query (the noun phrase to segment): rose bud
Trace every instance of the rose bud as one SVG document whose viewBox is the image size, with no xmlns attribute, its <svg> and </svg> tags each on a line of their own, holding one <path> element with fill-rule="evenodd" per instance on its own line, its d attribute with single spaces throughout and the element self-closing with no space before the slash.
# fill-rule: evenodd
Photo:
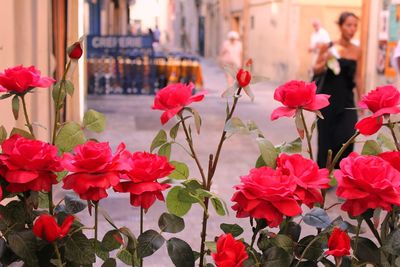
<svg viewBox="0 0 400 267">
<path fill-rule="evenodd" d="M 80 42 L 76 42 L 67 49 L 68 55 L 71 59 L 78 59 L 82 56 L 83 52 Z"/>
<path fill-rule="evenodd" d="M 249 84 L 251 79 L 251 75 L 250 72 L 242 69 L 240 69 L 237 74 L 236 77 L 238 83 L 241 88 L 245 87 Z"/>
</svg>

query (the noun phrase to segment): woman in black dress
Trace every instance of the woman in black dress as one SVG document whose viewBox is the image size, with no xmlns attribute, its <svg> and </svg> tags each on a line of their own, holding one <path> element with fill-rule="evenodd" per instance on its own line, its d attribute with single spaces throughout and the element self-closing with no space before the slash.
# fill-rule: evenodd
<svg viewBox="0 0 400 267">
<path fill-rule="evenodd" d="M 319 119 L 317 123 L 318 135 L 318 155 L 317 160 L 319 167 L 326 167 L 328 150 L 331 149 L 334 157 L 343 145 L 355 132 L 355 125 L 357 121 L 357 112 L 355 109 L 353 89 L 356 88 L 357 96 L 359 100 L 363 93 L 361 84 L 360 73 L 360 62 L 361 52 L 360 48 L 352 43 L 351 40 L 357 31 L 358 19 L 355 14 L 348 12 L 344 12 L 339 16 L 338 24 L 341 34 L 340 39 L 330 44 L 325 44 L 321 46 L 318 58 L 313 68 L 318 86 L 318 93 L 322 93 L 330 95 L 330 105 L 321 110 L 324 119 Z M 340 67 L 340 72 L 332 70 L 331 64 L 327 64 L 336 61 Z M 341 158 L 348 156 L 353 150 L 353 145 L 350 145 L 344 153 Z M 339 160 L 335 168 L 338 168 Z"/>
</svg>

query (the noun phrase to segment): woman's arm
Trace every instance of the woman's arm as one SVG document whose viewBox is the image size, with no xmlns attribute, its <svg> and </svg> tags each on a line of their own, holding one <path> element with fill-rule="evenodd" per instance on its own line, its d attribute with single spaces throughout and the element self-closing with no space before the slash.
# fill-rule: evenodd
<svg viewBox="0 0 400 267">
<path fill-rule="evenodd" d="M 328 45 L 327 45 L 324 44 L 319 47 L 319 51 L 317 59 L 313 66 L 313 70 L 314 74 L 319 74 L 323 73 L 326 69 L 326 64 L 328 56 Z"/>
<path fill-rule="evenodd" d="M 364 86 L 361 73 L 362 66 L 361 57 L 361 50 L 359 49 L 358 53 L 356 70 L 355 79 L 357 93 L 358 101 L 360 101 L 362 97 L 365 93 Z"/>
</svg>

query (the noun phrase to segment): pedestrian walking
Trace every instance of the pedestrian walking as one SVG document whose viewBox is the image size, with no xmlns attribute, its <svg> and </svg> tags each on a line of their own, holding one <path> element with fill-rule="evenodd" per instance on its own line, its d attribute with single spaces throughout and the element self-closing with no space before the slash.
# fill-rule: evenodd
<svg viewBox="0 0 400 267">
<path fill-rule="evenodd" d="M 224 66 L 229 66 L 233 67 L 237 69 L 241 68 L 242 64 L 242 43 L 239 38 L 239 34 L 238 33 L 234 31 L 230 31 L 227 36 L 227 40 L 224 41 L 222 45 L 219 57 L 220 64 Z M 226 74 L 226 76 L 228 87 L 232 86 L 234 81 L 233 79 L 230 75 Z"/>
</svg>

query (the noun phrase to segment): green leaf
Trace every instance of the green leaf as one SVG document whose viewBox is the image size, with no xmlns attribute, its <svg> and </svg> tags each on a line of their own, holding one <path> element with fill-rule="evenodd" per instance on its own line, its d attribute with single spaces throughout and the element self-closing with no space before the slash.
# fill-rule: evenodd
<svg viewBox="0 0 400 267">
<path fill-rule="evenodd" d="M 12 251 L 18 256 L 24 260 L 28 265 L 33 266 L 38 266 L 38 259 L 35 253 L 36 251 L 36 238 L 32 231 L 26 230 L 20 232 L 13 232 L 8 235 L 8 243 Z"/>
<path fill-rule="evenodd" d="M 175 140 L 177 136 L 181 121 L 180 123 L 180 121 L 174 125 L 170 130 L 170 137 Z"/>
<path fill-rule="evenodd" d="M 228 133 L 233 133 L 248 134 L 249 132 L 246 126 L 239 117 L 232 117 L 231 119 L 226 122 L 224 130 Z"/>
<path fill-rule="evenodd" d="M 156 136 L 153 140 L 151 144 L 150 151 L 151 152 L 152 152 L 158 147 L 159 147 L 167 142 L 167 135 L 165 131 L 164 130 L 160 130 Z"/>
<path fill-rule="evenodd" d="M 192 108 L 191 107 L 191 111 L 194 117 L 195 127 L 198 134 L 200 134 L 201 124 L 202 123 L 201 118 L 197 110 L 196 110 Z"/>
<path fill-rule="evenodd" d="M 291 261 L 291 257 L 286 251 L 279 247 L 272 247 L 270 248 L 264 252 L 263 257 L 263 262 L 262 266 L 265 267 L 275 267 L 290 266 Z"/>
<path fill-rule="evenodd" d="M 215 241 L 206 241 L 204 242 L 206 247 L 212 252 L 217 252 L 217 246 Z"/>
<path fill-rule="evenodd" d="M 188 202 L 184 202 L 180 200 L 179 195 L 184 189 L 184 188 L 177 186 L 176 186 L 169 191 L 166 200 L 166 205 L 169 212 L 176 215 L 181 217 L 185 215 L 190 209 L 192 205 L 192 203 Z"/>
<path fill-rule="evenodd" d="M 372 140 L 367 140 L 364 145 L 362 149 L 361 155 L 376 155 L 382 153 L 382 150 L 380 146 L 376 141 Z"/>
<path fill-rule="evenodd" d="M 83 127 L 91 131 L 98 133 L 104 131 L 106 124 L 106 120 L 105 115 L 92 109 L 90 109 L 84 114 L 83 123 Z"/>
<path fill-rule="evenodd" d="M 307 251 L 304 256 L 304 258 L 310 260 L 315 261 L 323 254 L 323 250 L 319 241 L 315 241 L 307 250 Z M 296 246 L 297 255 L 302 255 L 303 252 L 310 242 L 312 242 L 315 237 L 316 236 L 310 235 L 301 239 L 298 243 L 297 248 Z"/>
<path fill-rule="evenodd" d="M 170 159 L 171 153 L 171 143 L 165 143 L 165 144 L 161 146 L 158 152 L 158 155 L 163 156 L 164 156 L 168 159 Z"/>
<path fill-rule="evenodd" d="M 68 95 L 72 96 L 74 92 L 74 85 L 71 81 L 67 80 L 66 80 L 64 85 L 65 87 L 65 91 L 66 91 Z"/>
<path fill-rule="evenodd" d="M 38 197 L 38 207 L 40 208 L 47 209 L 48 207 L 49 202 L 48 198 L 48 194 L 43 192 L 39 192 Z"/>
<path fill-rule="evenodd" d="M 3 142 L 3 141 L 7 139 L 7 132 L 4 126 L 0 126 L 0 146 Z"/>
<path fill-rule="evenodd" d="M 279 247 L 283 249 L 290 254 L 292 254 L 293 250 L 294 244 L 293 240 L 289 237 L 285 235 L 281 234 L 279 234 L 272 238 L 271 237 L 271 241 L 274 246 Z"/>
<path fill-rule="evenodd" d="M 303 139 L 304 139 L 304 132 L 305 130 L 301 115 L 301 109 L 296 110 L 295 121 L 296 128 L 298 132 L 300 138 Z"/>
<path fill-rule="evenodd" d="M 65 152 L 70 151 L 75 147 L 80 144 L 81 144 L 85 143 L 86 139 L 81 127 L 78 123 L 74 122 L 68 122 L 61 128 L 56 137 L 55 144 L 62 152 Z"/>
<path fill-rule="evenodd" d="M 365 263 L 379 264 L 380 262 L 380 253 L 378 247 L 369 239 L 362 237 L 358 237 L 357 246 L 357 250 L 355 253 L 355 255 L 360 262 Z M 355 240 L 354 236 L 351 240 L 351 245 L 354 250 L 355 247 Z"/>
<path fill-rule="evenodd" d="M 124 249 L 120 250 L 117 254 L 117 258 L 127 265 L 132 265 L 132 255 L 128 250 Z"/>
<path fill-rule="evenodd" d="M 67 176 L 69 172 L 66 170 L 63 171 L 55 173 L 57 174 L 57 181 L 60 182 Z"/>
<path fill-rule="evenodd" d="M 19 115 L 20 101 L 19 97 L 17 96 L 19 95 L 15 95 L 12 99 L 12 110 L 15 120 L 17 120 Z"/>
<path fill-rule="evenodd" d="M 230 233 L 234 236 L 232 237 L 236 237 L 242 234 L 244 230 L 243 229 L 243 228 L 236 224 L 230 224 L 222 223 L 220 226 L 221 230 L 226 234 Z"/>
<path fill-rule="evenodd" d="M 112 251 L 121 247 L 122 237 L 118 230 L 110 230 L 112 231 L 108 231 L 104 236 L 101 242 L 102 247 L 107 251 Z"/>
<path fill-rule="evenodd" d="M 138 236 L 138 257 L 143 258 L 151 255 L 156 251 L 164 244 L 165 240 L 160 234 L 153 230 L 148 230 Z"/>
<path fill-rule="evenodd" d="M 75 193 L 70 192 L 65 195 L 65 199 L 64 199 L 66 207 L 67 212 L 74 214 L 78 213 L 86 208 L 87 206 L 86 202 L 80 199 Z"/>
<path fill-rule="evenodd" d="M 109 252 L 106 250 L 105 250 L 100 241 L 96 240 L 96 252 L 95 252 L 98 257 L 104 261 L 105 261 L 110 258 Z M 89 240 L 94 246 L 95 239 L 93 238 Z"/>
<path fill-rule="evenodd" d="M 384 242 L 382 249 L 386 252 L 387 252 L 394 255 L 400 256 L 400 230 L 397 229 L 389 235 Z"/>
<path fill-rule="evenodd" d="M 302 140 L 299 138 L 296 139 L 289 143 L 283 143 L 279 148 L 282 153 L 301 153 L 302 149 Z"/>
<path fill-rule="evenodd" d="M 167 241 L 167 246 L 168 254 L 170 257 L 175 266 L 184 267 L 193 267 L 195 263 L 194 256 L 193 252 L 190 246 L 184 241 L 180 239 L 176 238 L 172 238 Z"/>
<path fill-rule="evenodd" d="M 262 156 L 263 155 L 260 155 L 257 160 L 255 166 L 257 168 L 264 167 L 262 166 L 267 166 Z"/>
<path fill-rule="evenodd" d="M 63 100 L 65 99 L 66 95 L 65 90 L 61 88 L 61 84 L 67 82 L 64 80 L 65 81 L 61 81 L 63 80 L 59 81 L 53 86 L 52 95 L 52 96 L 54 103 L 59 103 L 58 107 L 56 108 L 60 109 L 62 106 Z"/>
<path fill-rule="evenodd" d="M 189 174 L 189 170 L 188 166 L 184 163 L 182 162 L 172 161 L 170 162 L 175 168 L 175 169 L 168 177 L 172 179 L 180 180 L 184 180 L 188 178 Z"/>
<path fill-rule="evenodd" d="M 0 100 L 6 99 L 14 95 L 12 94 L 6 93 L 8 94 L 4 94 L 0 96 Z"/>
<path fill-rule="evenodd" d="M 33 140 L 34 138 L 30 133 L 24 130 L 17 128 L 13 128 L 10 134 L 10 137 L 14 135 L 15 134 L 17 134 L 28 139 L 29 139 Z"/>
<path fill-rule="evenodd" d="M 65 255 L 66 259 L 75 263 L 82 264 L 82 265 L 91 264 L 95 262 L 95 254 L 93 246 L 89 239 L 81 232 L 77 232 L 68 239 L 65 244 Z"/>
<path fill-rule="evenodd" d="M 280 232 L 279 230 L 279 234 L 283 234 L 287 236 L 296 242 L 298 241 L 301 233 L 301 228 L 300 224 L 298 224 L 292 221 L 288 222 L 285 222 L 282 226 Z"/>
<path fill-rule="evenodd" d="M 202 186 L 198 180 L 194 179 L 189 179 L 182 183 L 186 188 L 192 191 L 196 191 L 198 189 L 202 189 Z"/>
<path fill-rule="evenodd" d="M 392 151 L 396 150 L 396 147 L 394 142 L 392 138 L 387 135 L 383 133 L 379 133 L 377 139 L 377 140 L 381 147 L 382 146 L 383 146 Z"/>
<path fill-rule="evenodd" d="M 115 267 L 117 266 L 116 261 L 114 258 L 110 258 L 105 261 L 104 262 L 101 266 L 102 267 Z"/>
<path fill-rule="evenodd" d="M 224 209 L 224 207 L 221 200 L 215 197 L 213 197 L 212 199 L 211 197 L 211 202 L 215 210 L 218 215 L 222 216 L 226 215 L 226 213 Z"/>
<path fill-rule="evenodd" d="M 268 167 L 275 168 L 276 166 L 276 159 L 278 156 L 278 152 L 277 152 L 275 147 L 274 146 L 271 142 L 264 138 L 259 137 L 256 140 L 258 144 L 261 155 L 264 161 Z"/>
<path fill-rule="evenodd" d="M 185 228 L 185 224 L 183 219 L 173 214 L 165 213 L 163 213 L 160 217 L 158 223 L 159 228 L 164 232 L 172 233 L 176 233 L 180 232 Z"/>
<path fill-rule="evenodd" d="M 137 246 L 137 242 L 138 243 L 136 238 L 129 228 L 125 227 L 123 227 L 119 229 L 119 232 L 128 238 L 128 243 L 126 247 L 126 248 L 129 252 L 133 254 L 136 253 Z M 122 239 L 118 240 L 118 237 L 119 236 L 113 236 L 117 238 L 117 242 L 118 241 L 122 244 L 123 244 L 123 240 Z"/>
<path fill-rule="evenodd" d="M 318 207 L 315 207 L 312 209 L 307 213 L 303 216 L 303 220 L 306 224 L 319 228 L 324 228 L 328 227 L 331 223 L 332 221 L 325 210 Z"/>
</svg>

